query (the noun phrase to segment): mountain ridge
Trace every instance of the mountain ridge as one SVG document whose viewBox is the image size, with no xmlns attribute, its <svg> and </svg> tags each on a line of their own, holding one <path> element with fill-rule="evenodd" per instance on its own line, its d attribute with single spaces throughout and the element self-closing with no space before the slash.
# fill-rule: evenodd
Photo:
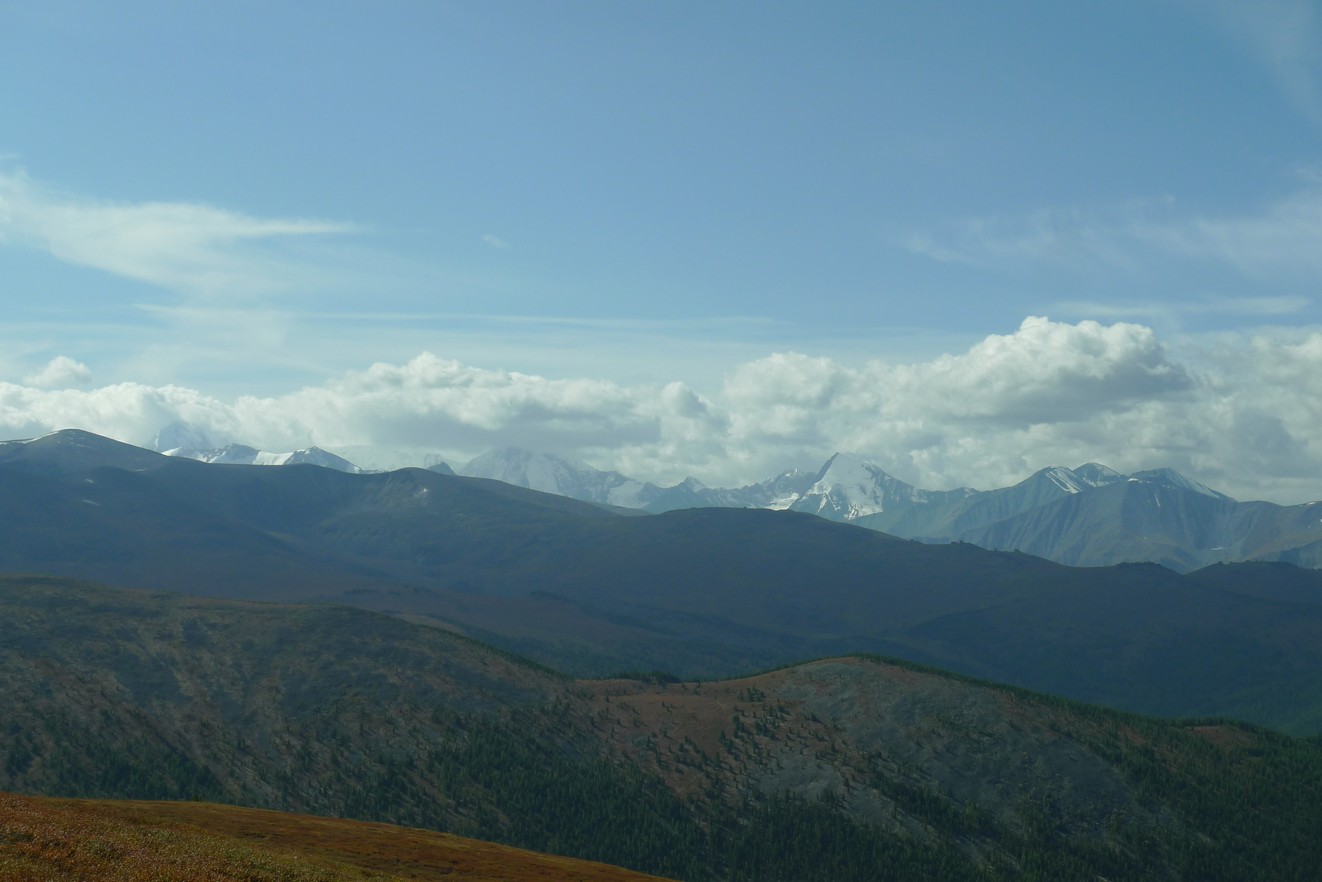
<svg viewBox="0 0 1322 882">
<path fill-rule="evenodd" d="M 573 681 L 454 635 L 360 610 L 203 599 L 46 579 L 0 577 L 0 683 L 12 705 L 7 727 L 0 728 L 0 788 L 103 798 L 197 799 L 426 827 L 697 880 L 795 879 L 849 882 L 891 877 L 947 880 L 1235 879 L 1306 878 L 1322 858 L 1316 788 L 1322 785 L 1322 746 L 1251 727 L 1212 720 L 1169 722 L 1096 708 L 883 659 L 856 656 L 818 660 L 727 681 L 671 682 L 664 678 Z"/>
<path fill-rule="evenodd" d="M 1261 501 L 1240 502 L 1170 468 L 1145 469 L 1126 475 L 1092 461 L 1075 468 L 1048 466 L 1012 486 L 983 491 L 971 488 L 937 491 L 918 488 L 894 477 L 857 454 L 835 453 L 814 473 L 791 471 L 739 488 L 710 488 L 692 477 L 666 488 L 549 454 L 506 448 L 484 452 L 457 471 L 460 475 L 486 478 L 569 498 L 653 513 L 700 507 L 760 508 L 801 511 L 924 542 L 968 542 L 992 549 L 1019 550 L 1072 566 L 1101 566 L 1148 560 L 1185 573 L 1221 561 L 1278 560 L 1312 568 L 1322 567 L 1322 532 L 1308 518 L 1307 505 L 1283 506 Z M 315 448 L 276 454 L 233 443 L 225 447 L 172 447 L 161 452 L 214 463 L 259 465 L 314 464 L 352 473 L 364 471 L 340 456 Z M 153 443 L 208 443 L 205 435 L 186 425 L 163 428 Z M 1116 503 L 1112 487 L 1125 482 L 1158 489 L 1153 495 Z M 443 462 L 428 467 L 440 474 L 457 473 Z"/>
<path fill-rule="evenodd" d="M 1306 598 L 1322 594 L 1322 573 L 1231 563 L 1213 579 L 1152 566 L 1070 568 L 1018 552 L 989 551 L 969 543 L 925 544 L 795 511 L 699 507 L 651 516 L 479 479 L 416 470 L 354 475 L 315 467 L 259 468 L 207 464 L 167 457 L 81 433 L 0 449 L 0 571 L 42 573 L 199 595 L 283 602 L 341 603 L 432 623 L 580 675 L 659 669 L 690 677 L 726 676 L 813 657 L 869 651 L 1130 710 L 1171 715 L 1233 716 L 1298 732 L 1322 731 L 1322 608 Z M 1237 688 L 1227 691 L 1205 674 L 1220 670 Z M 1112 490 L 1149 486 L 1120 482 Z"/>
<path fill-rule="evenodd" d="M 669 488 L 633 481 L 615 472 L 601 472 L 581 463 L 573 464 L 572 478 L 559 481 L 542 477 L 535 489 L 581 499 L 641 508 L 654 514 L 683 508 L 730 507 L 801 511 L 925 542 L 962 541 L 997 550 L 1019 550 L 1073 566 L 1101 566 L 1150 560 L 1185 573 L 1211 564 L 1241 560 L 1281 560 L 1313 568 L 1322 567 L 1322 533 L 1309 530 L 1303 506 L 1281 506 L 1265 502 L 1240 502 L 1170 468 L 1146 469 L 1126 475 L 1092 461 L 1073 469 L 1056 466 L 1043 468 L 1013 486 L 983 491 L 967 488 L 939 491 L 922 489 L 899 480 L 857 454 L 835 453 L 814 473 L 790 472 L 738 488 L 710 488 L 691 478 Z M 564 460 L 511 449 L 484 454 L 479 465 L 460 471 L 531 487 L 535 481 L 520 470 L 520 462 L 534 460 L 543 464 L 567 464 Z M 1155 490 L 1142 504 L 1131 487 L 1128 501 L 1121 505 L 1110 499 L 1122 483 Z M 612 500 L 596 489 L 602 482 L 630 489 Z"/>
</svg>

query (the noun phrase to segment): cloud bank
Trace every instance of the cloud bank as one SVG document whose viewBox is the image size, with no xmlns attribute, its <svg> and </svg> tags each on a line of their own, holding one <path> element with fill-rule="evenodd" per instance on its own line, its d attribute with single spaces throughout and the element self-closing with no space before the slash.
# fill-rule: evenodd
<svg viewBox="0 0 1322 882">
<path fill-rule="evenodd" d="M 1170 465 L 1239 498 L 1295 502 L 1322 498 L 1322 372 L 1322 332 L 1230 337 L 1178 351 L 1142 324 L 1083 322 L 1072 324 L 1031 316 L 1012 334 L 989 336 L 963 352 L 905 365 L 875 360 L 856 365 L 787 351 L 737 365 L 715 389 L 703 393 L 679 382 L 637 387 L 594 378 L 555 378 L 479 368 L 425 352 L 402 364 L 375 364 L 287 394 L 224 401 L 187 388 L 124 383 L 90 388 L 88 368 L 61 357 L 22 383 L 0 383 L 0 436 L 31 437 L 64 427 L 78 427 L 145 445 L 164 425 L 181 420 L 220 441 L 238 441 L 277 451 L 319 445 L 376 467 L 420 464 L 428 453 L 458 464 L 490 447 L 510 445 L 555 452 L 663 484 L 691 475 L 714 485 L 754 481 L 790 467 L 813 468 L 835 450 L 857 451 L 903 479 L 929 488 L 1005 486 L 1041 467 L 1099 461 L 1124 471 Z"/>
</svg>

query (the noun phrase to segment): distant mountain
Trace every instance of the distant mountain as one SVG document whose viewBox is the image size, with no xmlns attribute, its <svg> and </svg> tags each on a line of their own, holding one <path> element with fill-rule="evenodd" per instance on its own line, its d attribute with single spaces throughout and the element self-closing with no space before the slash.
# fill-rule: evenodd
<svg viewBox="0 0 1322 882">
<path fill-rule="evenodd" d="M 967 488 L 945 491 L 924 490 L 894 478 L 876 465 L 853 454 L 836 453 L 815 473 L 790 471 L 758 483 L 735 488 L 711 488 L 692 478 L 665 488 L 550 456 L 506 449 L 481 455 L 461 472 L 586 501 L 601 502 L 657 513 L 692 508 L 723 507 L 797 511 L 925 542 L 966 542 L 992 549 L 1022 551 L 1072 566 L 1104 566 L 1128 562 L 1154 562 L 1185 573 L 1220 561 L 1277 560 L 1313 568 L 1322 567 L 1322 520 L 1312 518 L 1308 505 L 1284 507 L 1262 502 L 1242 503 L 1170 469 L 1145 470 L 1126 475 L 1094 462 L 1074 468 L 1049 467 L 1010 487 L 984 491 Z"/>
<path fill-rule="evenodd" d="M 1154 562 L 1182 572 L 1227 561 L 1276 560 L 1312 568 L 1322 567 L 1322 520 L 1313 518 L 1308 506 L 1279 506 L 1263 502 L 1242 503 L 1170 469 L 1146 470 L 1124 475 L 1098 463 L 1042 469 L 1014 486 L 986 491 L 963 488 L 946 491 L 923 490 L 893 477 L 874 464 L 853 454 L 836 453 L 814 473 L 791 471 L 739 488 L 711 488 L 691 477 L 667 488 L 548 454 L 506 448 L 487 452 L 469 462 L 458 472 L 583 501 L 657 513 L 692 508 L 754 508 L 797 511 L 925 542 L 966 542 L 992 549 L 1022 551 L 1072 566 L 1104 566 L 1128 562 Z M 345 459 L 316 448 L 286 453 L 268 453 L 241 444 L 207 448 L 184 445 L 205 443 L 204 433 L 178 422 L 161 430 L 154 442 L 162 452 L 206 462 L 275 465 L 310 463 L 351 473 L 363 471 Z M 440 462 L 429 469 L 441 474 L 455 473 Z"/>
<path fill-rule="evenodd" d="M 321 468 L 227 468 L 161 455 L 84 433 L 66 432 L 27 442 L 0 445 L 0 571 L 50 574 L 203 595 L 284 602 L 326 601 L 385 611 L 459 631 L 580 675 L 658 669 L 686 676 L 727 676 L 807 658 L 873 651 L 1044 691 L 1138 711 L 1170 715 L 1232 716 L 1305 733 L 1322 732 L 1322 572 L 1258 565 L 1227 565 L 1214 581 L 1153 566 L 1073 569 L 1020 553 L 988 551 L 968 543 L 923 544 L 793 511 L 699 508 L 648 516 L 481 479 L 411 469 L 358 476 Z M 1125 480 L 1087 493 L 1153 485 Z"/>
<path fill-rule="evenodd" d="M 174 421 L 161 429 L 146 448 L 167 455 L 209 463 L 274 466 L 304 464 L 310 464 L 356 474 L 362 470 L 348 460 L 317 447 L 288 452 L 267 452 L 244 444 L 234 443 L 223 445 L 214 444 L 206 432 L 183 421 Z"/>
<path fill-rule="evenodd" d="M 0 577 L 0 682 L 6 706 L 0 733 L 0 789 L 60 795 L 168 800 L 131 806 L 37 801 L 0 795 L 0 876 L 44 879 L 39 861 L 59 860 L 60 873 L 101 878 L 108 859 L 137 872 L 124 878 L 211 878 L 198 853 L 219 855 L 227 879 L 429 878 L 438 863 L 461 880 L 473 861 L 484 862 L 479 879 L 623 878 L 618 870 L 500 854 L 489 846 L 442 841 L 415 829 L 425 827 L 692 880 L 800 880 L 806 882 L 1201 879 L 1218 882 L 1313 878 L 1322 862 L 1322 745 L 1224 721 L 1168 722 L 1105 710 L 869 657 L 825 659 L 731 681 L 675 682 L 661 675 L 577 682 L 444 631 L 354 609 L 226 602 L 44 579 Z M 194 799 L 401 824 L 413 829 L 363 829 L 323 818 L 256 817 Z M 158 849 L 171 845 L 168 862 L 153 863 Z"/>
<path fill-rule="evenodd" d="M 946 530 L 933 538 L 970 542 L 987 548 L 1023 551 L 1074 566 L 1104 566 L 1122 562 L 1152 561 L 1184 573 L 1222 561 L 1277 560 L 1314 568 L 1322 566 L 1322 531 L 1309 506 L 1279 506 L 1264 502 L 1241 503 L 1169 470 L 1155 470 L 1126 476 L 1071 492 L 1040 495 L 1029 505 L 1017 493 L 1024 485 L 984 494 L 945 523 Z M 864 524 L 905 535 L 904 525 Z"/>
<path fill-rule="evenodd" d="M 232 444 L 219 448 L 201 450 L 180 447 L 161 451 L 165 455 L 185 458 L 210 463 L 274 466 L 309 464 L 344 472 L 357 473 L 361 471 L 357 466 L 343 458 L 316 447 L 290 452 L 274 453 L 261 451 L 249 446 L 238 444 Z"/>
<path fill-rule="evenodd" d="M 904 512 L 957 505 L 976 492 L 967 488 L 951 491 L 933 491 L 921 490 L 891 476 L 875 465 L 851 454 L 837 454 L 831 457 L 813 478 L 812 483 L 803 490 L 768 506 L 808 512 L 837 521 L 861 521 L 867 517 L 884 515 L 892 519 L 900 518 Z"/>
<path fill-rule="evenodd" d="M 457 473 L 465 476 L 492 479 L 517 486 L 585 501 L 631 508 L 642 508 L 661 491 L 659 487 L 627 478 L 614 471 L 603 471 L 549 454 L 535 453 L 515 448 L 505 448 L 487 452 L 472 460 Z"/>
<path fill-rule="evenodd" d="M 196 450 L 207 450 L 219 447 L 204 430 L 185 422 L 176 420 L 161 428 L 148 445 L 148 449 L 159 452 L 181 449 Z"/>
</svg>

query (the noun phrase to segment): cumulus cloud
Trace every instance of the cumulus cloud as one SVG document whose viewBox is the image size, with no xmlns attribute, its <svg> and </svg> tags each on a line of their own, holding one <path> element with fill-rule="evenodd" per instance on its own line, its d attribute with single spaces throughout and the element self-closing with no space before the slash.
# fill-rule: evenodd
<svg viewBox="0 0 1322 882">
<path fill-rule="evenodd" d="M 25 384 L 41 389 L 57 389 L 87 386 L 92 382 L 92 373 L 87 366 L 66 356 L 61 355 L 56 357 L 40 370 L 24 379 Z"/>
<path fill-rule="evenodd" d="M 271 246 L 281 241 L 350 233 L 356 226 L 313 219 L 272 219 L 256 218 L 202 204 L 175 202 L 108 203 L 57 192 L 22 173 L 0 169 L 0 242 L 43 250 L 65 263 L 89 267 L 189 295 L 239 297 L 267 294 L 305 285 L 325 275 L 309 263 L 282 254 Z"/>
<path fill-rule="evenodd" d="M 219 400 L 182 387 L 127 384 L 78 389 L 0 383 L 0 435 L 23 438 L 74 425 L 135 443 L 147 443 L 163 426 L 179 420 L 219 442 L 239 441 L 277 451 L 315 445 L 341 451 L 377 451 L 369 465 L 421 463 L 426 453 L 458 463 L 491 447 L 511 445 L 557 453 L 664 484 L 693 475 L 710 484 L 735 484 L 761 479 L 790 467 L 814 468 L 837 449 L 858 452 L 902 479 L 930 488 L 1006 486 L 1042 467 L 1099 461 L 1125 471 L 1169 465 L 1237 497 L 1297 501 L 1322 498 L 1322 396 L 1322 332 L 1298 331 L 1182 342 L 1178 350 L 1141 324 L 1055 321 L 1030 316 L 1013 333 L 989 336 L 964 351 L 916 363 L 893 363 L 880 359 L 854 364 L 788 351 L 747 362 L 730 371 L 720 388 L 702 391 L 676 381 L 655 386 L 484 369 L 426 352 L 399 364 L 381 363 L 279 396 Z"/>
</svg>

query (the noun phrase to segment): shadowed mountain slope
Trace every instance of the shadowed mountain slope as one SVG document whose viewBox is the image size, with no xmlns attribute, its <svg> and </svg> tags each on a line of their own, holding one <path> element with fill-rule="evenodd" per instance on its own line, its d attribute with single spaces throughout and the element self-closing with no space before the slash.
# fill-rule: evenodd
<svg viewBox="0 0 1322 882">
<path fill-rule="evenodd" d="M 0 789 L 73 796 L 211 800 L 428 827 L 695 880 L 1034 879 L 1304 879 L 1322 862 L 1322 817 L 1314 796 L 1322 784 L 1322 747 L 1262 730 L 1221 723 L 1171 724 L 861 657 L 826 660 L 724 682 L 571 681 L 453 635 L 358 610 L 220 601 L 13 577 L 0 582 L 0 687 L 7 709 L 0 735 Z"/>
<path fill-rule="evenodd" d="M 806 658 L 855 652 L 895 655 L 996 680 L 1149 713 L 1233 716 L 1309 734 L 1322 727 L 1322 575 L 1250 564 L 1216 567 L 1214 576 L 1182 575 L 1150 565 L 1075 570 L 1023 554 L 990 552 L 969 544 L 927 545 L 794 512 L 708 508 L 642 516 L 484 480 L 413 470 L 356 476 L 310 466 L 267 468 L 215 465 L 172 459 L 81 433 L 60 433 L 38 441 L 0 446 L 0 571 L 46 573 L 210 596 L 281 601 L 333 601 L 411 617 L 472 635 L 582 676 L 661 668 L 685 676 L 726 676 Z"/>
<path fill-rule="evenodd" d="M 583 500 L 608 501 L 657 513 L 686 508 L 723 507 L 801 511 L 903 537 L 935 542 L 963 541 L 994 549 L 1018 550 L 1072 566 L 1102 566 L 1128 562 L 1154 562 L 1182 572 L 1221 562 L 1261 559 L 1285 561 L 1308 567 L 1322 567 L 1322 524 L 1309 505 L 1281 506 L 1265 502 L 1239 502 L 1169 469 L 1151 469 L 1125 475 L 1093 462 L 1075 468 L 1047 467 L 1012 486 L 983 491 L 966 488 L 936 491 L 913 487 L 854 454 L 836 453 L 816 472 L 790 471 L 758 483 L 736 488 L 709 488 L 691 478 L 667 489 L 545 455 L 506 449 L 483 454 L 464 471 Z"/>
</svg>

